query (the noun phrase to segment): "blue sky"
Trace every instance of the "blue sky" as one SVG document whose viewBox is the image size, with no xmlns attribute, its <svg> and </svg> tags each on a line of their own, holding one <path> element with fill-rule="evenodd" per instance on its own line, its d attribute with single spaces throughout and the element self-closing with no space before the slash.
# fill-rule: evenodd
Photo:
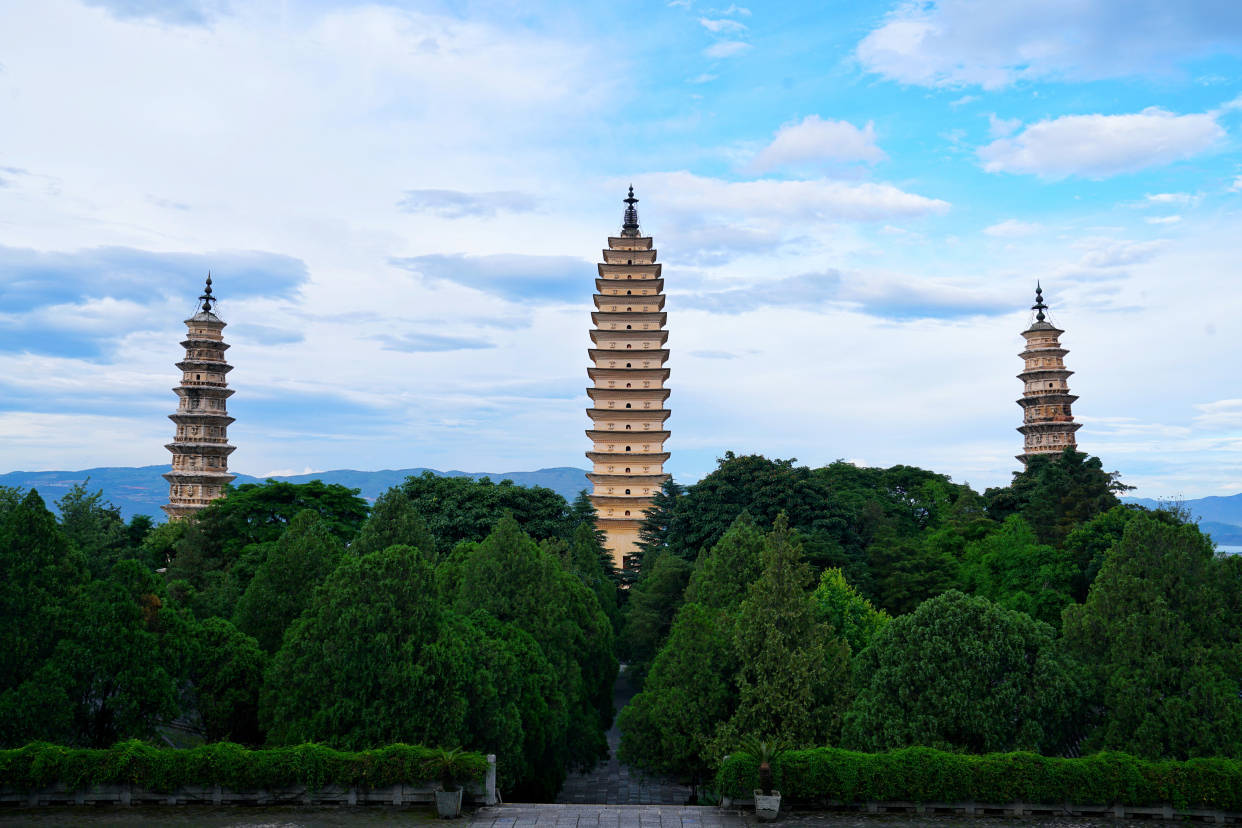
<svg viewBox="0 0 1242 828">
<path fill-rule="evenodd" d="M 1242 7 L 1231 0 L 1088 0 L 811 3 L 380 3 L 117 0 L 0 1 L 0 471 L 165 463 L 182 324 L 210 267 L 232 347 L 233 467 L 248 474 L 421 466 L 492 471 L 586 464 L 585 368 L 595 260 L 620 221 L 625 185 L 635 184 L 643 230 L 654 235 L 666 269 L 672 374 L 670 471 L 686 482 L 707 473 L 725 450 L 761 452 L 808 462 L 916 463 L 981 487 L 1004 482 L 1016 465 L 1021 332 L 1038 278 L 1067 344 L 1082 446 L 1152 498 L 1242 492 L 1242 291 L 1238 291 L 1242 206 Z"/>
</svg>

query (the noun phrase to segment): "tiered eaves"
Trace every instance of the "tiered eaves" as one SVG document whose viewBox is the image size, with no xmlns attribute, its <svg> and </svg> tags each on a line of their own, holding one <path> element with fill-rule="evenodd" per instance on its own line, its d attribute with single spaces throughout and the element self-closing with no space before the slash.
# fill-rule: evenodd
<svg viewBox="0 0 1242 828">
<path fill-rule="evenodd" d="M 1037 312 L 1031 326 L 1022 334 L 1026 341 L 1026 349 L 1019 356 L 1025 361 L 1025 370 L 1017 377 L 1024 382 L 1023 397 L 1016 402 L 1023 408 L 1023 425 L 1016 429 L 1024 435 L 1024 452 L 1017 457 L 1024 462 L 1030 456 L 1042 454 L 1059 454 L 1067 447 L 1076 447 L 1075 433 L 1082 425 L 1074 422 L 1071 407 L 1078 397 L 1069 393 L 1068 378 L 1073 372 L 1065 369 L 1064 356 L 1069 352 L 1059 343 L 1059 335 L 1065 332 L 1046 321 L 1042 289 L 1037 286 L 1036 301 L 1032 308 Z"/>
<path fill-rule="evenodd" d="M 668 477 L 662 466 L 670 457 L 663 447 L 670 434 L 664 425 L 671 412 L 664 407 L 671 391 L 664 386 L 669 377 L 666 320 L 661 272 L 650 236 L 640 236 L 634 195 L 630 188 L 620 237 L 610 237 L 597 274 L 592 321 L 589 377 L 594 385 L 586 391 L 593 404 L 587 411 L 593 427 L 586 432 L 593 446 L 586 456 L 593 462 L 588 478 L 593 485 L 591 501 L 597 511 L 597 524 L 618 567 L 636 568 L 639 529 L 654 496 Z"/>
<path fill-rule="evenodd" d="M 224 352 L 230 346 L 223 342 L 222 330 L 227 324 L 212 311 L 213 301 L 211 279 L 208 275 L 205 291 L 201 297 L 201 307 L 195 315 L 185 321 L 188 331 L 186 340 L 181 343 L 185 350 L 185 359 L 176 365 L 182 372 L 181 385 L 173 390 L 179 397 L 178 410 L 169 417 L 176 425 L 175 442 L 165 445 L 172 455 L 172 472 L 162 475 L 170 484 L 169 503 L 162 507 L 172 521 L 199 511 L 222 494 L 223 487 L 236 478 L 228 472 L 228 457 L 236 448 L 228 443 L 227 428 L 234 420 L 227 412 L 227 398 L 235 392 L 227 388 L 226 375 L 233 368 L 225 360 Z"/>
</svg>

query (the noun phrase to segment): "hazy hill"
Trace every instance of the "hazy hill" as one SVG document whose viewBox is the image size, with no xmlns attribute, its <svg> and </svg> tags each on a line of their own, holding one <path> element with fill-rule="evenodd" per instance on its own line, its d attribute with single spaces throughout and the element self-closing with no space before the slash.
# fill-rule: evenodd
<svg viewBox="0 0 1242 828">
<path fill-rule="evenodd" d="M 1242 493 L 1229 496 L 1212 496 L 1191 500 L 1180 501 L 1180 504 L 1189 510 L 1193 516 L 1199 519 L 1201 529 L 1209 534 L 1216 543 L 1235 546 L 1242 545 Z M 1124 502 L 1134 503 L 1151 508 L 1157 508 L 1163 502 L 1146 498 L 1123 498 Z"/>
<path fill-rule="evenodd" d="M 73 486 L 89 479 L 89 491 L 102 490 L 105 498 L 117 506 L 127 520 L 134 514 L 147 514 L 160 521 L 164 519 L 160 506 L 168 501 L 168 483 L 160 476 L 170 468 L 166 465 L 140 467 L 104 467 L 75 471 L 12 472 L 0 475 L 0 486 L 36 488 L 50 507 Z M 364 497 L 371 500 L 409 476 L 429 471 L 444 476 L 488 477 L 495 481 L 509 479 L 519 485 L 548 487 L 571 500 L 583 489 L 589 487 L 584 470 L 570 467 L 558 467 L 525 472 L 490 473 L 451 471 L 417 468 L 373 471 L 339 470 L 273 478 L 299 483 L 316 479 L 359 489 Z M 260 478 L 239 473 L 235 484 L 261 482 Z"/>
</svg>

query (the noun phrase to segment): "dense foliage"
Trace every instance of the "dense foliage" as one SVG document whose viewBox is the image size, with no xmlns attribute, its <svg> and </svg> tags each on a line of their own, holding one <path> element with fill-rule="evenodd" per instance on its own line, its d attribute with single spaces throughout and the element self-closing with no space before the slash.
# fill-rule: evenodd
<svg viewBox="0 0 1242 828">
<path fill-rule="evenodd" d="M 715 471 L 693 486 L 666 485 L 642 535 L 647 564 L 630 595 L 621 649 L 649 672 L 641 691 L 620 717 L 622 759 L 642 769 L 701 780 L 752 736 L 798 747 L 828 744 L 878 751 L 924 746 L 973 753 L 1028 749 L 1053 755 L 1120 749 L 1152 759 L 1242 755 L 1239 680 L 1242 675 L 1242 560 L 1214 554 L 1211 542 L 1178 511 L 1121 506 L 1116 495 L 1126 488 L 1095 459 L 1070 450 L 1059 456 L 1033 458 L 1009 486 L 979 494 L 938 474 L 905 466 L 873 470 L 838 462 L 816 470 L 762 457 L 726 454 Z"/>
<path fill-rule="evenodd" d="M 343 752 L 316 743 L 260 750 L 248 750 L 236 744 L 224 742 L 182 750 L 159 749 L 137 741 L 125 741 L 106 749 L 84 749 L 37 743 L 16 749 L 0 750 L 0 777 L 6 786 L 19 791 L 36 791 L 60 784 L 73 791 L 103 784 L 132 784 L 161 793 L 192 785 L 217 785 L 230 790 L 278 789 L 297 785 L 317 790 L 329 786 L 373 788 L 439 778 L 436 763 L 440 751 L 425 747 L 398 744 L 367 751 Z M 463 778 L 482 780 L 487 770 L 487 759 L 480 753 L 464 753 L 458 762 Z"/>
<path fill-rule="evenodd" d="M 367 750 L 402 741 L 497 753 L 500 786 L 512 798 L 552 798 L 568 773 L 604 758 L 619 652 L 641 691 L 620 713 L 621 759 L 635 768 L 704 783 L 716 776 L 727 789 L 744 783 L 742 746 L 758 738 L 790 749 L 781 767 L 790 791 L 916 791 L 939 785 L 1065 785 L 1064 792 L 1158 787 L 1193 800 L 1212 772 L 1228 780 L 1231 764 L 1155 764 L 1095 751 L 1121 751 L 1155 761 L 1242 755 L 1242 559 L 1215 554 L 1211 541 L 1175 509 L 1148 510 L 1118 503 L 1121 484 L 1097 459 L 1070 451 L 1030 462 L 1009 485 L 980 494 L 937 473 L 911 467 L 863 468 L 839 461 L 817 469 L 759 456 L 726 454 L 714 471 L 693 485 L 665 484 L 642 529 L 642 569 L 616 572 L 584 496 L 570 504 L 550 490 L 465 478 L 414 477 L 368 504 L 344 487 L 271 482 L 237 487 L 192 519 L 160 526 L 121 521 L 115 509 L 83 486 L 68 492 L 55 517 L 35 492 L 0 491 L 0 747 L 38 740 L 99 749 L 130 738 L 156 743 L 226 742 L 279 747 L 313 740 L 327 745 L 269 754 L 323 773 L 333 749 Z M 114 762 L 156 768 L 163 753 L 130 742 Z M 1010 749 L 1088 757 L 1067 765 Z M 222 743 L 209 761 L 231 763 L 243 749 Z M 803 752 L 823 744 L 891 753 Z"/>
<path fill-rule="evenodd" d="M 896 618 L 881 631 L 854 664 L 857 693 L 846 717 L 844 745 L 874 752 L 916 744 L 977 753 L 1029 750 L 1054 752 L 1063 746 L 1078 694 L 1071 671 L 1054 638 L 1054 630 L 1023 613 L 1004 609 L 984 598 L 951 591 L 921 604 L 913 613 Z"/>
<path fill-rule="evenodd" d="M 1145 515 L 1129 521 L 1119 542 L 1109 552 L 1085 603 L 1068 608 L 1064 617 L 1065 642 L 1083 665 L 1090 682 L 1092 730 L 1087 744 L 1089 748 L 1126 750 L 1147 757 L 1242 756 L 1242 629 L 1239 624 L 1242 601 L 1242 558 L 1214 556 L 1211 543 L 1192 526 L 1172 525 Z"/>
<path fill-rule="evenodd" d="M 444 477 L 425 472 L 420 476 L 408 478 L 401 488 L 419 514 L 423 516 L 440 553 L 447 553 L 462 541 L 480 541 L 488 535 L 502 517 L 509 515 L 515 519 L 522 530 L 534 538 L 569 537 L 577 524 L 564 498 L 552 490 L 542 487 L 518 486 L 508 479 L 496 484 L 487 477 L 476 480 L 466 477 Z"/>
<path fill-rule="evenodd" d="M 1198 759 L 1185 762 L 1141 760 L 1121 753 L 1102 753 L 1079 759 L 1054 758 L 1028 753 L 996 753 L 977 755 L 943 752 L 928 748 L 911 748 L 886 753 L 866 754 L 831 748 L 784 752 L 773 763 L 775 787 L 793 801 L 835 801 L 854 803 L 870 801 L 1010 803 L 1015 801 L 1050 804 L 1156 806 L 1168 803 L 1179 809 L 1242 810 L 1242 761 L 1230 759 Z M 740 752 L 724 762 L 717 777 L 718 789 L 726 796 L 747 797 L 755 787 L 758 765 L 754 757 Z"/>
<path fill-rule="evenodd" d="M 553 797 L 569 769 L 590 766 L 606 753 L 604 733 L 611 724 L 615 627 L 620 623 L 617 590 L 599 537 L 581 512 L 550 491 L 464 479 L 442 489 L 415 479 L 382 495 L 371 513 L 356 492 L 335 485 L 274 483 L 238 487 L 191 519 L 158 527 L 121 523 L 112 505 L 78 487 L 62 500 L 59 522 L 35 493 L 0 488 L 0 597 L 3 673 L 0 679 L 0 746 L 43 740 L 99 749 L 128 738 L 181 744 L 201 740 L 277 745 L 316 740 L 336 748 L 367 749 L 399 742 L 451 745 L 497 753 L 499 783 L 514 796 Z M 456 517 L 463 509 L 494 523 L 461 543 Z M 505 510 L 510 506 L 546 535 L 533 540 Z"/>
</svg>

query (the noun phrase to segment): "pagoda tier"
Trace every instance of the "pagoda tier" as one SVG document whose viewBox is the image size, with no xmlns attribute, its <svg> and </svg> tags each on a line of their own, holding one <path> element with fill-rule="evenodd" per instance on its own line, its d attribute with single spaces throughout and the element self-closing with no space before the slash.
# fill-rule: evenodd
<svg viewBox="0 0 1242 828">
<path fill-rule="evenodd" d="M 1028 457 L 1041 454 L 1059 454 L 1067 447 L 1076 447 L 1075 432 L 1082 426 L 1073 420 L 1072 405 L 1079 397 L 1069 393 L 1068 378 L 1074 373 L 1065 367 L 1063 358 L 1069 351 L 1060 346 L 1059 337 L 1063 332 L 1046 320 L 1041 287 L 1037 286 L 1034 321 L 1022 335 L 1026 340 L 1026 348 L 1019 356 L 1024 360 L 1025 370 L 1017 376 L 1024 384 L 1023 397 L 1017 401 L 1023 410 L 1023 425 L 1016 429 L 1024 435 L 1024 452 L 1017 458 L 1024 462 Z"/>
<path fill-rule="evenodd" d="M 641 400 L 645 408 L 649 402 L 662 402 L 670 396 L 672 390 L 668 389 L 647 388 L 634 390 L 632 395 L 627 395 L 625 399 L 631 401 L 631 406 Z M 602 387 L 604 388 L 587 388 L 586 391 L 589 398 L 597 403 L 597 407 L 601 407 L 598 403 L 605 403 L 602 407 L 613 408 L 607 402 L 619 399 L 614 393 L 615 388 Z"/>
<path fill-rule="evenodd" d="M 594 406 L 586 410 L 593 427 L 586 432 L 593 445 L 586 455 L 594 466 L 587 476 L 594 489 L 590 499 L 597 512 L 597 524 L 618 567 L 637 569 L 639 530 L 653 499 L 669 476 L 662 469 L 669 456 L 663 447 L 670 434 L 663 426 L 671 413 L 664 406 L 671 392 L 664 386 L 669 377 L 666 322 L 663 272 L 650 236 L 640 236 L 632 186 L 627 197 L 621 236 L 611 237 L 598 265 L 590 339 L 588 376 L 594 385 L 586 391 Z"/>
<path fill-rule="evenodd" d="M 211 310 L 214 300 L 209 274 L 200 310 L 185 322 L 189 332 L 182 344 L 186 351 L 185 358 L 175 366 L 182 371 L 181 385 L 173 390 L 179 398 L 177 411 L 169 417 L 176 425 L 174 441 L 165 446 L 172 454 L 171 472 L 163 475 L 170 485 L 169 503 L 162 507 L 172 521 L 195 513 L 221 495 L 225 486 L 236 478 L 228 470 L 228 457 L 236 448 L 228 443 L 227 427 L 235 420 L 227 412 L 227 400 L 235 391 L 226 387 L 226 376 L 232 369 L 223 356 L 229 346 L 222 341 L 222 329 L 227 325 Z"/>
<path fill-rule="evenodd" d="M 654 313 L 662 310 L 666 299 L 662 294 L 653 296 L 632 296 L 595 294 L 593 298 L 597 310 L 604 312 L 625 312 Z"/>
</svg>

